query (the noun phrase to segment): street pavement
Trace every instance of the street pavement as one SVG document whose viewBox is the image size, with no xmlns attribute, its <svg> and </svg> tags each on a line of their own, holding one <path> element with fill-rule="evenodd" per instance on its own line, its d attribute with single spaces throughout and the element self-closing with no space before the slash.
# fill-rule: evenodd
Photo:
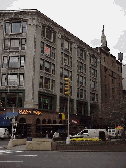
<svg viewBox="0 0 126 168">
<path fill-rule="evenodd" d="M 126 152 L 75 152 L 69 152 L 49 151 L 23 151 L 5 150 L 1 150 L 0 155 L 0 168 L 5 168 L 3 167 L 10 168 L 19 168 L 21 167 L 26 168 L 30 167 L 31 168 L 125 168 L 126 166 Z"/>
</svg>

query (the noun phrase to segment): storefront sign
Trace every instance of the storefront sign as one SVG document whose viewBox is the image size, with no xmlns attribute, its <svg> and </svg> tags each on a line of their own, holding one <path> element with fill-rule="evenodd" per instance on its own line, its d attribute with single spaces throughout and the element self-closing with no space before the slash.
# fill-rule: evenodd
<svg viewBox="0 0 126 168">
<path fill-rule="evenodd" d="M 38 110 L 34 111 L 33 110 L 33 114 L 39 115 L 43 113 L 40 111 L 36 111 Z"/>
<path fill-rule="evenodd" d="M 19 110 L 19 114 L 31 114 L 32 112 L 33 111 L 27 110 Z"/>
</svg>

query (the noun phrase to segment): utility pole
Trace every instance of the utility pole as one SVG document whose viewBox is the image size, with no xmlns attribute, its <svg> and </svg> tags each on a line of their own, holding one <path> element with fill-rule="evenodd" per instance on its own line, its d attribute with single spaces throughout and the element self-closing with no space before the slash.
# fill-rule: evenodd
<svg viewBox="0 0 126 168">
<path fill-rule="evenodd" d="M 70 140 L 69 131 L 69 103 L 70 99 L 69 101 L 70 97 L 70 79 L 69 78 L 65 78 L 65 91 L 68 91 L 64 93 L 66 94 L 64 95 L 68 95 L 68 135 L 66 140 L 66 144 L 70 144 Z"/>
<path fill-rule="evenodd" d="M 14 116 L 14 104 L 13 107 L 13 112 L 12 125 L 12 135 L 11 139 L 13 139 L 13 128 Z"/>
</svg>

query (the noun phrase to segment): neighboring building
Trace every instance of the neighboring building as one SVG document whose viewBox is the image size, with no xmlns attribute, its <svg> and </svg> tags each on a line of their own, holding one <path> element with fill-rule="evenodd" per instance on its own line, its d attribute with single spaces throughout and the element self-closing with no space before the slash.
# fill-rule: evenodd
<svg viewBox="0 0 126 168">
<path fill-rule="evenodd" d="M 59 25 L 41 13 L 37 10 L 22 10 L 20 11 L 0 11 L 0 81 L 1 79 L 0 88 L 0 97 L 2 104 L 2 108 L 5 108 L 4 114 L 11 110 L 14 103 L 16 113 L 19 112 L 18 119 L 19 123 L 26 123 L 29 127 L 32 127 L 32 132 L 35 132 L 36 126 L 38 124 L 44 127 L 45 124 L 53 126 L 57 124 L 62 124 L 61 117 L 59 117 L 59 113 L 65 113 L 67 117 L 67 96 L 64 95 L 64 85 L 65 83 L 64 78 L 70 78 L 71 97 L 70 98 L 70 116 L 77 114 L 80 118 L 80 123 L 86 126 L 89 126 L 87 119 L 89 115 L 93 119 L 95 114 L 99 113 L 101 102 L 100 71 L 100 57 L 99 53 Z"/>
<path fill-rule="evenodd" d="M 123 90 L 125 90 L 126 92 L 126 65 L 123 65 L 122 71 L 122 75 L 123 81 L 122 79 Z"/>
<path fill-rule="evenodd" d="M 101 58 L 101 112 L 99 116 L 102 124 L 105 124 L 109 126 L 113 126 L 114 127 L 116 125 L 121 124 L 120 121 L 122 115 L 122 111 L 120 105 L 122 98 L 122 63 L 115 59 L 117 58 L 111 54 L 110 55 L 110 50 L 107 46 L 106 36 L 104 34 L 104 27 L 103 27 L 101 39 L 102 44 L 101 47 L 96 47 L 97 51 L 99 51 Z"/>
</svg>

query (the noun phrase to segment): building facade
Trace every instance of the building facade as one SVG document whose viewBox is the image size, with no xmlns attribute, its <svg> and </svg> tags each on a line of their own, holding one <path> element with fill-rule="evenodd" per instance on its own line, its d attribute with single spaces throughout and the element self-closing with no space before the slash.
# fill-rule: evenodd
<svg viewBox="0 0 126 168">
<path fill-rule="evenodd" d="M 67 104 L 68 98 L 64 94 L 65 83 L 64 78 L 70 78 L 70 114 L 81 116 L 81 123 L 85 125 L 86 121 L 85 120 L 86 116 L 91 116 L 92 120 L 95 114 L 101 110 L 101 98 L 100 75 L 100 56 L 99 52 L 95 50 L 82 41 L 37 10 L 23 10 L 21 11 L 0 11 L 0 81 L 1 79 L 0 88 L 0 98 L 2 105 L 1 113 L 5 113 L 12 110 L 12 106 L 14 106 L 15 111 L 18 112 L 18 121 L 22 123 L 25 122 L 26 124 L 33 125 L 40 124 L 38 125 L 49 124 L 63 124 L 59 115 L 59 113 L 64 113 L 67 117 Z M 3 112 L 2 109 L 6 109 Z"/>
<path fill-rule="evenodd" d="M 99 117 L 100 123 L 104 124 L 105 125 L 114 127 L 119 124 L 121 124 L 121 119 L 123 115 L 123 110 L 121 109 L 122 95 L 122 64 L 120 61 L 116 60 L 116 57 L 111 54 L 110 55 L 110 50 L 107 46 L 106 35 L 105 37 L 104 31 L 104 27 L 103 27 L 101 39 L 101 43 L 102 43 L 101 47 L 96 48 L 98 52 L 99 51 L 101 58 L 101 99 L 101 111 Z"/>
</svg>

